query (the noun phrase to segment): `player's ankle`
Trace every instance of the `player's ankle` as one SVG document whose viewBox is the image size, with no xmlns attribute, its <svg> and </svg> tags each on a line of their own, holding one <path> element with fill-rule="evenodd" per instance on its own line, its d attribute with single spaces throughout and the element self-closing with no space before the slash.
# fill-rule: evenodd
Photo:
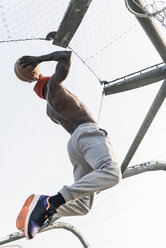
<svg viewBox="0 0 166 248">
<path fill-rule="evenodd" d="M 55 208 L 56 209 L 65 203 L 66 203 L 64 198 L 63 197 L 59 192 L 58 194 L 57 194 L 53 196 L 49 197 L 49 203 L 53 205 Z"/>
</svg>

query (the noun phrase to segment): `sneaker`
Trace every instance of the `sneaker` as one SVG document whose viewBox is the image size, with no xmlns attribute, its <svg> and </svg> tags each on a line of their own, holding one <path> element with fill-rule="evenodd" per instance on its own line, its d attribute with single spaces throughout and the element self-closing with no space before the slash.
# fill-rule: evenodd
<svg viewBox="0 0 166 248">
<path fill-rule="evenodd" d="M 35 236 L 39 231 L 42 226 L 48 218 L 52 216 L 56 211 L 54 207 L 49 203 L 49 196 L 41 195 L 34 195 L 34 196 L 29 207 L 29 211 L 27 213 L 25 217 L 24 226 L 24 234 L 27 239 L 31 239 L 35 237 Z M 27 199 L 25 203 L 29 200 Z M 22 208 L 21 212 L 23 210 Z"/>
<path fill-rule="evenodd" d="M 27 214 L 29 210 L 29 208 L 35 196 L 34 194 L 33 194 L 29 196 L 25 202 L 17 218 L 16 222 L 16 226 L 19 230 L 23 230 L 24 229 L 25 221 Z"/>
</svg>

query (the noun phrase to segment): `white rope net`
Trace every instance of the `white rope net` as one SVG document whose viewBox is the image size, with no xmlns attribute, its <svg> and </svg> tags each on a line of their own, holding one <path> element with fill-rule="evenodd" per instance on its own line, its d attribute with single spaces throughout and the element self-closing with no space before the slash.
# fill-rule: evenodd
<svg viewBox="0 0 166 248">
<path fill-rule="evenodd" d="M 45 38 L 50 31 L 57 30 L 61 20 L 66 10 L 70 0 L 54 0 L 56 1 L 50 0 L 44 1 L 40 0 L 36 1 L 29 0 L 25 1 L 19 0 L 8 1 L 4 0 L 0 0 L 0 34 L 1 34 L 0 38 L 0 42 L 13 40 L 26 39 Z"/>
<path fill-rule="evenodd" d="M 126 6 L 131 13 L 138 17 L 145 18 L 149 17 L 153 17 L 154 18 L 160 22 L 162 26 L 166 28 L 166 1 L 158 0 L 144 0 L 143 5 L 143 6 L 138 3 L 137 1 L 133 0 L 132 1 L 134 4 L 140 8 L 140 10 L 143 10 L 144 14 L 139 13 L 135 11 L 130 7 L 129 2 L 130 1 L 126 0 L 125 1 Z"/>
<path fill-rule="evenodd" d="M 153 49 L 153 56 L 150 56 L 150 50 L 154 48 L 144 33 L 134 16 L 126 9 L 125 2 L 120 0 L 112 1 L 107 1 L 93 0 L 81 24 L 69 45 L 82 60 L 94 73 L 101 81 L 105 80 L 110 81 L 115 79 L 158 63 L 162 62 L 157 52 Z M 0 0 L 0 43 L 4 42 L 24 40 L 45 39 L 46 35 L 53 31 L 57 31 L 68 5 L 70 1 L 62 0 L 52 0 L 44 1 L 40 0 L 36 1 L 29 0 L 25 1 L 17 0 L 10 1 Z M 147 55 L 142 64 L 142 58 L 146 52 Z M 164 34 L 165 28 L 160 31 Z M 124 65 L 119 67 L 120 64 Z"/>
</svg>

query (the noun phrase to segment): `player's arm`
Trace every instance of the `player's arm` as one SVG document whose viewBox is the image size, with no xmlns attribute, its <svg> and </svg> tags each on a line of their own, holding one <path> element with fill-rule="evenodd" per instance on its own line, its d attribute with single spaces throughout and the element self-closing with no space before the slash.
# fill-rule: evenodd
<svg viewBox="0 0 166 248">
<path fill-rule="evenodd" d="M 20 65 L 21 63 L 23 68 L 29 66 L 29 65 L 33 66 L 34 69 L 38 64 L 39 64 L 43 62 L 50 61 L 55 61 L 59 62 L 64 61 L 69 61 L 71 58 L 71 51 L 55 51 L 57 52 L 52 52 L 52 53 L 40 56 L 24 56 L 21 58 L 20 59 Z"/>
<path fill-rule="evenodd" d="M 52 79 L 54 79 L 50 81 L 54 81 L 54 84 L 59 84 L 63 81 L 64 81 L 68 74 L 70 68 L 71 62 L 71 51 L 58 51 L 46 55 L 38 56 L 23 56 L 20 60 L 21 65 L 22 63 L 23 68 L 28 66 L 31 65 L 32 65 L 34 69 L 37 65 L 43 62 L 50 61 L 56 61 L 58 62 L 56 67 L 55 74 L 53 74 Z M 50 87 L 51 85 L 53 83 L 50 83 Z"/>
<path fill-rule="evenodd" d="M 32 65 L 34 68 L 39 64 L 43 62 L 50 61 L 56 61 L 58 62 L 56 66 L 55 72 L 49 80 L 49 81 L 47 84 L 47 91 L 46 98 L 49 103 L 54 99 L 54 95 L 57 90 L 57 87 L 64 81 L 68 74 L 70 68 L 71 62 L 71 55 L 72 55 L 71 51 L 58 51 L 46 55 L 38 56 L 23 56 L 20 60 L 21 63 L 23 67 L 25 67 L 29 65 Z"/>
<path fill-rule="evenodd" d="M 68 75 L 71 63 L 71 52 L 66 52 L 66 51 L 64 52 L 56 52 L 52 54 L 46 55 L 46 57 L 44 57 L 44 62 L 46 58 L 48 62 L 51 58 L 51 60 L 55 60 L 59 62 L 57 63 L 56 67 L 55 72 L 49 80 L 47 84 L 47 92 L 45 96 L 45 98 L 51 106 L 54 106 L 55 100 L 55 94 L 57 97 L 57 91 L 60 85 L 65 79 L 67 76 Z"/>
<path fill-rule="evenodd" d="M 48 61 L 54 60 L 58 62 L 56 66 L 55 73 L 54 73 L 49 81 L 49 85 L 48 85 L 50 89 L 53 88 L 54 90 L 54 86 L 59 84 L 63 81 L 64 81 L 68 74 L 70 68 L 71 62 L 71 57 L 72 53 L 69 51 L 63 51 L 61 52 L 57 52 L 53 53 L 43 56 L 41 56 L 41 60 Z"/>
</svg>

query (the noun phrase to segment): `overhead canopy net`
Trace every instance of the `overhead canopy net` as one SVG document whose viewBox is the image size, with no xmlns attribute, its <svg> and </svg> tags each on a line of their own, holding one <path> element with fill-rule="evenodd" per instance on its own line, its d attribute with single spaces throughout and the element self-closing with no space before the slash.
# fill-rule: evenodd
<svg viewBox="0 0 166 248">
<path fill-rule="evenodd" d="M 128 11 L 125 5 L 125 1 L 118 0 L 116 1 L 105 1 L 95 0 L 93 1 L 84 1 L 88 5 L 84 11 L 86 13 L 80 25 L 78 23 L 78 29 L 75 29 L 75 33 L 67 45 L 73 49 L 78 55 L 91 69 L 101 81 L 111 81 L 115 79 L 131 73 L 162 62 L 157 52 L 153 49 L 153 56 L 151 53 L 152 45 L 134 16 Z M 41 1 L 43 0 L 35 1 L 30 0 L 26 1 L 17 0 L 13 1 L 8 1 L 0 0 L 0 30 L 1 34 L 0 38 L 0 42 L 15 40 L 38 39 L 45 39 L 48 33 L 53 31 L 57 32 L 60 25 L 72 2 L 75 3 L 80 1 L 55 0 Z M 70 32 L 72 28 L 71 22 L 69 26 L 64 32 Z M 78 16 L 74 16 L 73 20 L 77 20 Z"/>
<path fill-rule="evenodd" d="M 69 0 L 61 0 L 57 1 L 51 0 L 44 1 L 40 0 L 36 1 L 30 0 L 26 1 L 16 0 L 12 1 L 0 0 L 0 34 L 1 32 L 0 42 L 15 40 L 21 40 L 41 38 L 45 39 L 45 38 L 49 31 L 57 30 L 60 22 L 68 6 Z"/>
<path fill-rule="evenodd" d="M 96 73 L 100 80 L 111 81 L 118 78 L 161 62 L 162 60 L 139 24 L 135 17 L 126 10 L 124 1 L 119 0 L 115 1 L 104 2 L 99 0 L 93 1 L 84 19 L 75 35 L 70 44 L 73 49 L 92 70 Z M 153 55 L 151 52 L 153 48 Z"/>
</svg>

